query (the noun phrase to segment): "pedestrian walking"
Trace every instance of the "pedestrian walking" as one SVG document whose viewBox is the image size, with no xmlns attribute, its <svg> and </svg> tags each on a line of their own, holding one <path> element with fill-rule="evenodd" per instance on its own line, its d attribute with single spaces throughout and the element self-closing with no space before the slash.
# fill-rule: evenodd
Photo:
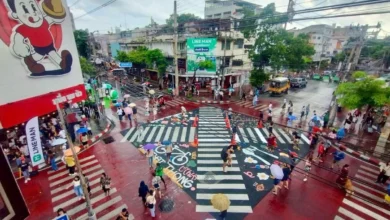
<svg viewBox="0 0 390 220">
<path fill-rule="evenodd" d="M 227 173 L 226 168 L 227 166 L 231 166 L 232 161 L 231 157 L 231 153 L 233 153 L 234 152 L 233 145 L 229 145 L 228 147 L 224 148 L 223 149 L 221 153 L 221 158 L 223 161 L 223 172 Z"/>
<path fill-rule="evenodd" d="M 280 179 L 274 178 L 273 181 L 274 186 L 273 189 L 272 193 L 275 195 L 277 195 L 279 190 L 281 187 L 280 185 L 281 181 Z"/>
<path fill-rule="evenodd" d="M 30 173 L 29 171 L 30 165 L 31 164 L 27 163 L 26 159 L 22 159 L 20 164 L 19 167 L 20 168 L 26 183 L 31 180 L 30 177 Z"/>
<path fill-rule="evenodd" d="M 306 182 L 308 179 L 309 174 L 311 170 L 313 159 L 313 154 L 311 153 L 309 153 L 308 157 L 305 162 L 305 168 L 304 166 L 305 173 L 303 181 Z"/>
<path fill-rule="evenodd" d="M 80 138 L 80 142 L 81 142 L 83 147 L 88 147 L 88 138 L 87 133 L 83 133 L 81 134 L 79 140 Z"/>
<path fill-rule="evenodd" d="M 245 92 L 243 92 L 242 97 L 241 99 L 245 101 L 246 101 L 246 96 Z"/>
<path fill-rule="evenodd" d="M 132 106 L 132 110 L 133 120 L 136 125 L 138 121 L 138 111 L 136 106 L 134 106 L 133 108 Z"/>
<path fill-rule="evenodd" d="M 268 106 L 268 110 L 269 114 L 271 114 L 273 109 L 273 104 L 270 102 Z"/>
<path fill-rule="evenodd" d="M 306 110 L 305 106 L 303 106 L 301 111 L 300 120 L 302 121 L 305 115 L 305 108 Z"/>
<path fill-rule="evenodd" d="M 48 159 L 50 164 L 53 171 L 57 171 L 58 169 L 58 167 L 55 160 L 56 156 L 55 158 L 55 153 L 50 150 L 48 150 Z"/>
<path fill-rule="evenodd" d="M 173 149 L 172 144 L 170 144 L 166 146 L 165 151 L 166 151 L 167 163 L 170 163 L 171 161 L 171 156 Z"/>
<path fill-rule="evenodd" d="M 154 171 L 152 174 L 153 178 L 152 179 L 152 185 L 154 189 L 154 190 L 158 192 L 160 200 L 162 197 L 162 193 L 160 187 L 161 178 L 159 176 L 158 177 Z"/>
<path fill-rule="evenodd" d="M 390 184 L 388 184 L 384 198 L 384 203 L 388 204 L 389 206 L 390 204 Z"/>
<path fill-rule="evenodd" d="M 154 190 L 149 190 L 148 197 L 147 195 L 146 201 L 146 205 L 149 209 L 151 216 L 152 217 L 154 218 L 155 216 L 155 207 L 156 201 L 155 197 L 156 191 Z"/>
<path fill-rule="evenodd" d="M 287 189 L 288 191 L 289 187 L 289 180 L 291 172 L 290 166 L 288 164 L 284 164 L 282 169 L 283 171 L 284 176 L 283 177 L 281 181 L 282 181 L 282 183 L 283 187 Z"/>
<path fill-rule="evenodd" d="M 146 158 L 147 158 L 150 169 L 154 168 L 153 167 L 154 151 L 153 149 L 148 149 L 146 152 Z"/>
<path fill-rule="evenodd" d="M 104 173 L 102 173 L 102 175 L 100 179 L 100 184 L 102 188 L 102 189 L 106 196 L 108 196 L 110 194 L 111 184 L 111 178 L 110 178 Z"/>
<path fill-rule="evenodd" d="M 253 98 L 253 107 L 257 107 L 256 106 L 258 99 L 257 95 L 256 94 Z"/>
<path fill-rule="evenodd" d="M 146 207 L 146 196 L 148 195 L 149 189 L 147 185 L 146 185 L 144 181 L 141 181 L 140 184 L 139 191 L 138 189 L 139 195 L 140 198 L 141 196 L 142 200 L 142 201 L 145 207 Z"/>
<path fill-rule="evenodd" d="M 324 129 L 327 128 L 329 121 L 330 116 L 330 112 L 328 111 L 326 111 L 323 117 L 323 122 L 324 120 L 323 127 Z"/>
<path fill-rule="evenodd" d="M 153 107 L 153 120 L 156 120 L 157 112 L 157 107 L 156 103 Z"/>
<path fill-rule="evenodd" d="M 122 121 L 123 116 L 124 112 L 123 111 L 119 106 L 117 110 L 117 114 L 120 122 L 121 121 Z"/>
<path fill-rule="evenodd" d="M 164 171 L 163 172 L 164 167 L 159 163 L 157 163 L 156 166 L 155 173 L 157 177 L 159 177 L 164 184 L 165 189 L 166 188 L 166 184 L 164 178 L 163 179 Z"/>
<path fill-rule="evenodd" d="M 127 209 L 125 208 L 123 208 L 116 219 L 117 220 L 127 220 L 129 216 L 129 213 Z"/>
<path fill-rule="evenodd" d="M 89 178 L 84 174 L 83 174 L 85 185 L 86 188 L 88 192 L 89 196 L 91 196 L 92 195 L 90 185 Z"/>
<path fill-rule="evenodd" d="M 274 150 L 277 146 L 276 138 L 274 134 L 273 133 L 269 133 L 269 137 L 267 139 L 267 150 L 272 153 L 274 152 Z"/>
<path fill-rule="evenodd" d="M 60 216 L 64 217 L 65 215 L 66 219 L 71 220 L 71 218 L 67 215 L 66 211 L 62 208 L 59 208 L 57 211 L 57 217 L 62 217 Z"/>
<path fill-rule="evenodd" d="M 340 187 L 344 187 L 347 181 L 349 172 L 349 165 L 347 164 L 345 164 L 342 168 L 340 173 L 337 179 L 336 178 L 336 182 L 339 186 Z"/>
<path fill-rule="evenodd" d="M 138 125 L 137 130 L 137 142 L 141 143 L 143 138 L 143 133 L 144 129 L 142 125 Z"/>
<path fill-rule="evenodd" d="M 379 175 L 378 175 L 376 183 L 385 185 L 390 176 L 390 162 L 385 163 L 387 164 L 382 164 L 379 169 L 380 171 Z"/>
<path fill-rule="evenodd" d="M 310 120 L 308 124 L 308 132 L 311 133 L 312 133 L 313 129 L 313 128 L 315 125 L 314 120 Z"/>
<path fill-rule="evenodd" d="M 281 114 L 284 115 L 285 113 L 286 108 L 287 104 L 287 100 L 285 98 L 283 102 Z"/>
<path fill-rule="evenodd" d="M 85 199 L 81 185 L 80 177 L 79 176 L 75 176 L 72 182 L 67 188 L 69 188 L 73 186 L 74 191 L 76 195 L 78 198 L 78 200 Z"/>
<path fill-rule="evenodd" d="M 75 160 L 73 156 L 73 155 L 69 156 L 65 156 L 64 159 L 69 172 L 69 175 L 74 175 L 75 173 Z"/>
<path fill-rule="evenodd" d="M 273 122 L 271 122 L 273 121 L 269 122 L 268 129 L 269 134 L 273 134 Z"/>
<path fill-rule="evenodd" d="M 306 107 L 306 115 L 305 113 L 306 120 L 308 116 L 310 111 L 310 105 L 309 103 Z"/>
<path fill-rule="evenodd" d="M 263 111 L 260 111 L 259 116 L 259 120 L 263 121 L 264 119 L 264 115 Z"/>
<path fill-rule="evenodd" d="M 333 162 L 331 166 L 331 169 L 333 169 L 336 164 L 338 168 L 340 168 L 340 164 L 339 166 L 340 161 L 342 161 L 345 157 L 345 153 L 343 151 L 336 149 L 336 152 L 332 153 L 331 152 L 331 156 L 333 153 Z"/>
<path fill-rule="evenodd" d="M 310 150 L 314 150 L 316 148 L 319 138 L 318 134 L 316 133 L 315 132 L 312 136 L 309 148 Z"/>
<path fill-rule="evenodd" d="M 318 150 L 317 159 L 319 163 L 323 162 L 322 158 L 324 157 L 325 151 L 324 143 L 322 142 L 321 142 L 318 147 Z"/>
</svg>

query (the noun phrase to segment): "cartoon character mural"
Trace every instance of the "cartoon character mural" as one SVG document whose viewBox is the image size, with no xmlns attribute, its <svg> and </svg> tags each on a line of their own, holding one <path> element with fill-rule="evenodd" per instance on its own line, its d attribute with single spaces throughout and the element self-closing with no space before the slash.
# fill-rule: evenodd
<svg viewBox="0 0 390 220">
<path fill-rule="evenodd" d="M 12 54 L 21 59 L 22 64 L 27 68 L 30 77 L 40 77 L 66 74 L 70 72 L 73 60 L 71 53 L 67 50 L 60 51 L 56 49 L 52 31 L 50 27 L 55 24 L 60 25 L 65 20 L 66 14 L 66 10 L 62 4 L 62 0 L 3 0 L 8 12 L 9 18 L 14 20 L 18 23 L 13 27 L 10 39 L 10 49 Z"/>
</svg>

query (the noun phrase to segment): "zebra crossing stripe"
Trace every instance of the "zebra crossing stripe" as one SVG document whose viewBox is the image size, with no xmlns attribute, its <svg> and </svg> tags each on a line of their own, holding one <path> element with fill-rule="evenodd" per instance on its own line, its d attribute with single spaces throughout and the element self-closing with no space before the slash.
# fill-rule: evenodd
<svg viewBox="0 0 390 220">
<path fill-rule="evenodd" d="M 155 139 L 154 138 L 154 142 L 158 142 L 162 140 L 161 139 L 163 133 L 165 129 L 165 127 L 160 127 L 160 129 Z"/>
<path fill-rule="evenodd" d="M 249 200 L 249 198 L 247 194 L 223 194 L 226 195 L 229 199 L 230 200 L 241 200 L 239 201 L 245 200 Z M 196 199 L 203 200 L 211 200 L 212 198 L 215 194 L 202 193 L 198 193 L 197 195 L 196 193 Z"/>
<path fill-rule="evenodd" d="M 63 178 L 50 184 L 50 185 L 48 186 L 53 187 L 57 185 L 68 181 L 69 180 L 73 179 L 75 177 L 73 176 L 67 176 Z M 97 165 L 83 171 L 83 173 L 87 173 L 95 170 L 101 168 L 101 166 L 102 165 L 98 164 Z"/>
<path fill-rule="evenodd" d="M 364 220 L 366 219 L 362 218 L 355 214 L 349 211 L 348 210 L 341 207 L 338 210 L 338 212 L 344 215 L 344 216 L 348 216 L 350 219 L 357 220 Z"/>
<path fill-rule="evenodd" d="M 79 159 L 80 164 L 81 163 L 88 160 L 95 158 L 95 155 L 92 155 L 81 159 Z M 55 172 L 59 172 L 58 171 L 66 168 L 66 166 L 64 165 L 57 168 L 59 169 L 57 171 L 51 170 L 46 173 L 50 174 Z"/>
<path fill-rule="evenodd" d="M 53 203 L 70 195 L 74 194 L 74 190 L 72 189 L 73 190 L 69 190 L 66 192 L 52 198 L 52 201 Z M 67 190 L 67 184 L 56 189 L 51 191 L 51 195 L 52 195 L 58 192 L 65 190 Z M 100 179 L 98 178 L 90 182 L 90 186 L 92 186 L 96 184 L 100 182 Z M 94 193 L 94 188 L 92 187 L 91 192 Z M 99 187 L 96 189 L 101 189 L 99 184 Z M 54 211 L 56 211 L 55 209 Z"/>
<path fill-rule="evenodd" d="M 267 143 L 267 141 L 261 133 L 259 128 L 254 128 L 255 131 L 258 136 L 263 143 Z"/>
<path fill-rule="evenodd" d="M 244 140 L 244 142 L 249 142 L 249 141 L 246 134 L 245 133 L 243 129 L 243 128 L 240 127 L 239 129 L 240 133 L 242 136 Z"/>
<path fill-rule="evenodd" d="M 146 127 L 141 136 L 140 140 L 138 141 L 143 141 L 145 137 L 145 136 L 148 132 L 150 128 L 151 127 Z"/>
<path fill-rule="evenodd" d="M 151 142 L 152 139 L 158 127 L 153 127 L 151 131 L 148 135 L 148 138 L 147 136 L 146 142 Z"/>
<path fill-rule="evenodd" d="M 221 160 L 197 160 L 197 163 L 200 164 L 223 164 L 222 158 Z M 237 160 L 232 160 L 232 164 L 238 164 Z"/>
<path fill-rule="evenodd" d="M 127 141 L 128 138 L 135 129 L 135 127 L 131 128 L 130 128 L 126 134 L 122 139 L 120 142 L 123 142 Z"/>
<path fill-rule="evenodd" d="M 214 147 L 223 146 L 227 146 L 227 143 L 199 143 L 198 146 L 201 147 Z"/>
<path fill-rule="evenodd" d="M 280 143 L 285 144 L 285 142 L 276 130 L 278 129 L 274 129 L 274 132 L 273 133 L 277 139 L 278 139 Z"/>
<path fill-rule="evenodd" d="M 234 206 L 230 205 L 228 211 L 230 213 L 253 213 L 251 206 Z M 213 206 L 209 205 L 196 205 L 196 212 L 220 212 L 220 211 L 213 208 Z"/>
<path fill-rule="evenodd" d="M 199 138 L 204 137 L 217 137 L 215 136 L 220 137 L 224 137 L 229 138 L 230 136 L 231 135 L 216 134 L 199 134 L 198 136 Z"/>
<path fill-rule="evenodd" d="M 257 139 L 254 134 L 252 130 L 252 128 L 246 128 L 247 132 L 248 134 L 249 132 L 249 135 L 253 142 L 257 143 L 258 142 Z"/>
<path fill-rule="evenodd" d="M 141 130 L 137 130 L 139 129 L 135 130 L 135 131 L 132 135 L 131 140 L 130 138 L 129 142 L 134 142 L 139 135 L 139 134 Z"/>
<path fill-rule="evenodd" d="M 201 167 L 197 166 L 197 171 L 202 172 L 210 172 L 208 171 L 219 172 L 219 171 L 222 172 L 223 170 L 223 168 L 221 167 Z M 239 167 L 229 167 L 228 166 L 227 171 L 232 172 L 239 172 L 241 171 Z"/>
<path fill-rule="evenodd" d="M 189 142 L 193 142 L 194 140 L 196 129 L 195 127 L 191 127 L 190 129 Z"/>
<path fill-rule="evenodd" d="M 95 208 L 94 209 L 95 213 L 98 213 L 108 208 L 118 202 L 122 200 L 122 197 L 120 196 L 118 196 L 113 199 L 112 199 L 105 203 Z M 76 219 L 78 220 L 83 220 L 87 219 L 88 213 L 83 214 L 85 215 L 83 215 Z"/>
<path fill-rule="evenodd" d="M 232 184 L 222 183 L 219 183 L 215 184 L 197 184 L 197 188 L 200 189 L 246 189 L 245 184 Z"/>
<path fill-rule="evenodd" d="M 288 143 L 292 144 L 291 138 L 282 130 L 284 129 L 278 129 L 278 132 L 282 134 L 283 137 L 287 140 L 288 140 Z"/>
<path fill-rule="evenodd" d="M 182 130 L 181 137 L 180 141 L 183 142 L 185 142 L 186 138 L 187 131 L 187 127 L 183 127 Z"/>
<path fill-rule="evenodd" d="M 243 179 L 242 175 L 214 175 L 216 174 L 212 175 L 212 178 L 215 180 L 243 180 Z M 197 175 L 197 179 L 200 180 L 207 180 L 208 177 L 209 179 L 209 175 Z"/>
<path fill-rule="evenodd" d="M 230 139 L 198 139 L 200 143 L 201 142 L 229 142 L 230 144 Z"/>
<path fill-rule="evenodd" d="M 220 152 L 224 149 L 222 148 L 200 148 L 199 147 L 198 152 Z"/>
<path fill-rule="evenodd" d="M 268 108 L 268 106 L 264 105 L 260 105 L 258 106 L 257 106 L 253 109 L 260 110 L 260 109 L 263 110 Z"/>
<path fill-rule="evenodd" d="M 52 180 L 62 176 L 68 173 L 70 171 L 66 170 L 61 172 L 60 172 L 53 175 L 49 176 L 48 180 Z M 87 163 L 81 165 L 81 168 L 84 168 L 93 164 L 98 163 L 98 160 L 95 159 L 95 160 L 87 162 Z"/>
<path fill-rule="evenodd" d="M 127 205 L 123 205 L 113 210 L 105 215 L 101 217 L 99 217 L 99 220 L 110 220 L 114 219 L 114 217 L 118 216 L 118 212 L 119 214 L 122 210 L 122 209 L 126 208 L 126 209 L 128 208 Z M 133 220 L 134 218 L 134 217 L 131 213 L 128 218 L 129 220 Z"/>
<path fill-rule="evenodd" d="M 219 158 L 222 156 L 219 154 L 204 154 L 200 153 L 199 155 L 198 153 L 198 158 L 202 157 L 205 158 Z M 231 154 L 231 157 L 234 158 L 237 156 L 235 154 Z"/>
<path fill-rule="evenodd" d="M 170 135 L 172 128 L 173 127 L 168 127 L 167 131 L 163 140 L 169 140 L 170 139 Z"/>
<path fill-rule="evenodd" d="M 302 133 L 301 138 L 302 139 L 308 144 L 310 144 L 310 140 L 304 135 Z"/>
<path fill-rule="evenodd" d="M 180 128 L 179 127 L 175 127 L 174 130 L 172 138 L 172 142 L 177 142 L 178 141 L 178 137 L 180 130 L 179 131 Z"/>
</svg>

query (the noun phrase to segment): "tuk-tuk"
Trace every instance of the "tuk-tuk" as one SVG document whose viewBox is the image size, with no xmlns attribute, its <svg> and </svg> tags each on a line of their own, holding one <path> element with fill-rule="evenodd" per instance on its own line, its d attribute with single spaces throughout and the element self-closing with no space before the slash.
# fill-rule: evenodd
<svg viewBox="0 0 390 220">
<path fill-rule="evenodd" d="M 287 94 L 290 87 L 290 83 L 288 78 L 284 77 L 278 77 L 273 79 L 272 79 L 269 84 L 269 88 L 268 90 L 272 96 L 272 94 L 280 94 L 285 93 Z"/>
</svg>

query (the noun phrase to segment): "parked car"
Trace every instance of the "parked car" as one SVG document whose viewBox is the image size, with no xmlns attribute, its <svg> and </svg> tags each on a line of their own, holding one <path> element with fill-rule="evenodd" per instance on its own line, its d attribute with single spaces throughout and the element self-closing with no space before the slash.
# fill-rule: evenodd
<svg viewBox="0 0 390 220">
<path fill-rule="evenodd" d="M 307 83 L 307 80 L 304 78 L 294 78 L 290 80 L 290 83 L 291 87 L 295 88 L 294 87 L 300 88 L 305 87 L 306 87 Z"/>
</svg>

